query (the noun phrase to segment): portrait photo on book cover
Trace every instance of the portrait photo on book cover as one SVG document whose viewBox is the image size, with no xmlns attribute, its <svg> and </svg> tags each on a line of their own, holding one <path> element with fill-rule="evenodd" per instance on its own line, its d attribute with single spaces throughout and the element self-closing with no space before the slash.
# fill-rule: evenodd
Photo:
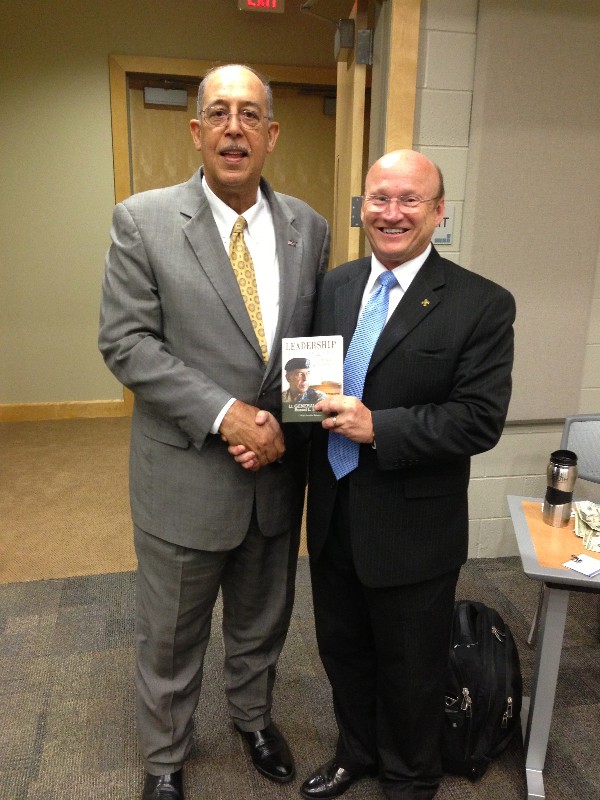
<svg viewBox="0 0 600 800">
<path fill-rule="evenodd" d="M 322 420 L 325 415 L 314 410 L 315 403 L 330 396 L 342 393 L 343 387 L 343 340 L 341 336 L 324 336 L 320 337 L 305 337 L 283 338 L 282 343 L 282 422 L 301 422 Z"/>
</svg>

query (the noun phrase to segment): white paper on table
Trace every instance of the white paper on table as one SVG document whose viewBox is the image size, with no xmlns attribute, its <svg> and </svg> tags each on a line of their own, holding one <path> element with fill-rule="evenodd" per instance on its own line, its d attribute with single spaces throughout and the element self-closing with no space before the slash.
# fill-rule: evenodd
<svg viewBox="0 0 600 800">
<path fill-rule="evenodd" d="M 581 573 L 589 577 L 594 577 L 595 575 L 600 574 L 600 560 L 584 554 L 580 554 L 570 560 L 563 563 L 563 566 Z"/>
</svg>

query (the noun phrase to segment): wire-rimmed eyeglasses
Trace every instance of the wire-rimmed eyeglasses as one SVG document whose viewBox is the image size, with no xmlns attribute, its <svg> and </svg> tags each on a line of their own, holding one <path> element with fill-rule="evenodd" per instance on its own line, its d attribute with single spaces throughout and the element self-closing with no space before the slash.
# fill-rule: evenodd
<svg viewBox="0 0 600 800">
<path fill-rule="evenodd" d="M 383 194 L 371 194 L 363 196 L 364 201 L 375 210 L 379 211 L 388 210 L 395 201 L 401 211 L 414 211 L 422 204 L 438 200 L 440 197 L 436 197 L 425 199 L 421 198 L 416 195 L 406 195 L 393 198 Z"/>
<path fill-rule="evenodd" d="M 238 112 L 230 112 L 226 108 L 219 106 L 209 106 L 201 112 L 206 122 L 210 127 L 217 128 L 223 128 L 228 125 L 231 117 L 236 117 L 239 123 L 243 128 L 250 129 L 256 129 L 261 123 L 262 119 L 269 119 L 268 117 L 260 115 L 256 110 L 249 108 L 243 109 Z"/>
</svg>

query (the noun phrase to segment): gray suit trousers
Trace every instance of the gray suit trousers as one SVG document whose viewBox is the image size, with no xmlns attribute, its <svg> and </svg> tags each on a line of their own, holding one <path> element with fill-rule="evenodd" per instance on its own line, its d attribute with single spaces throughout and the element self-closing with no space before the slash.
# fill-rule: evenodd
<svg viewBox="0 0 600 800">
<path fill-rule="evenodd" d="M 233 550 L 213 552 L 186 548 L 155 537 L 135 527 L 135 543 L 138 562 L 136 602 L 136 675 L 137 727 L 140 750 L 147 771 L 157 775 L 178 770 L 192 747 L 193 717 L 200 698 L 204 657 L 210 636 L 212 613 L 220 588 L 223 600 L 223 634 L 225 650 L 225 688 L 232 720 L 239 729 L 249 731 L 262 729 L 269 724 L 276 663 L 284 643 L 292 611 L 299 539 L 286 534 L 269 538 L 263 537 L 254 519 L 244 540 Z"/>
</svg>

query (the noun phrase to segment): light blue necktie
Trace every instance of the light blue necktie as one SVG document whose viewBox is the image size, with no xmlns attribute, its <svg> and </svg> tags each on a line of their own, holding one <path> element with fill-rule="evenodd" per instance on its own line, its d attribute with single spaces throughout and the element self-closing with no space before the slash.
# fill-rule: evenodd
<svg viewBox="0 0 600 800">
<path fill-rule="evenodd" d="M 393 272 L 387 271 L 379 276 L 379 286 L 369 300 L 360 317 L 349 346 L 344 362 L 344 394 L 361 399 L 368 366 L 377 341 L 386 321 L 389 303 L 389 290 L 398 282 Z M 328 457 L 336 478 L 340 479 L 357 467 L 359 456 L 359 443 L 352 441 L 343 435 L 330 432 L 328 444 Z"/>
</svg>

